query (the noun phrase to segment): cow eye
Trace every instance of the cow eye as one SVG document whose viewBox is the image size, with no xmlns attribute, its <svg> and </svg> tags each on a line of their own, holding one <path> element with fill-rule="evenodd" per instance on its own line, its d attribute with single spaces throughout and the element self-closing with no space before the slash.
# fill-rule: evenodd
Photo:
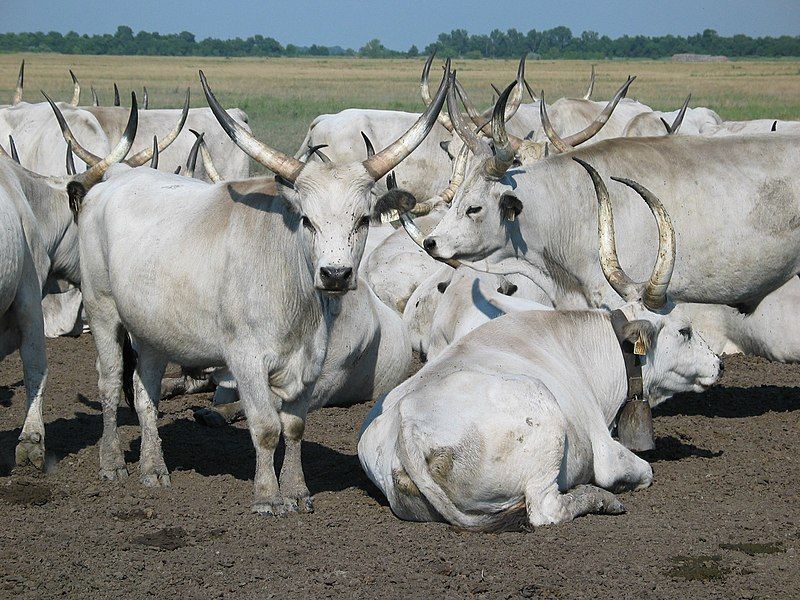
<svg viewBox="0 0 800 600">
<path fill-rule="evenodd" d="M 471 206 L 466 210 L 466 215 L 470 215 L 477 214 L 482 210 L 482 206 Z"/>
<path fill-rule="evenodd" d="M 681 329 L 680 328 L 679 332 L 687 341 L 692 339 L 692 328 L 690 327 L 685 327 Z"/>
<path fill-rule="evenodd" d="M 313 233 L 316 231 L 309 218 L 304 215 L 301 218 L 302 225 L 311 232 Z"/>
<path fill-rule="evenodd" d="M 370 223 L 370 218 L 367 214 L 367 216 L 363 216 L 358 223 L 358 228 L 368 227 Z"/>
</svg>

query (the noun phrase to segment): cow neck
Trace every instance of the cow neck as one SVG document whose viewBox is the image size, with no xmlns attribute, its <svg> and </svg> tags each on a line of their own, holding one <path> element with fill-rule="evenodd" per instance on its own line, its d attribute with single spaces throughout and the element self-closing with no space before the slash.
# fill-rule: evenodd
<svg viewBox="0 0 800 600">
<path fill-rule="evenodd" d="M 625 338 L 624 327 L 629 321 L 622 310 L 616 309 L 611 312 L 611 323 L 622 353 L 625 367 L 627 385 L 626 402 L 643 400 L 643 386 L 641 358 L 634 353 L 634 344 Z"/>
</svg>

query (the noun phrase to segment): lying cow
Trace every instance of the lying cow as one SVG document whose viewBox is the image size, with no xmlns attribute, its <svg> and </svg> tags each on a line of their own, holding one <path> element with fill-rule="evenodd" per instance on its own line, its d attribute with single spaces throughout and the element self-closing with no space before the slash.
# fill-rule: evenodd
<svg viewBox="0 0 800 600">
<path fill-rule="evenodd" d="M 445 521 L 461 528 L 483 531 L 527 525 L 559 524 L 589 513 L 619 514 L 625 509 L 612 492 L 640 489 L 652 484 L 651 466 L 611 437 L 610 431 L 634 381 L 626 371 L 622 348 L 625 342 L 634 342 L 634 351 L 645 356 L 642 371 L 644 396 L 654 405 L 679 391 L 702 391 L 717 379 L 722 365 L 686 320 L 651 311 L 663 302 L 675 259 L 674 230 L 656 198 L 648 198 L 660 230 L 659 256 L 649 282 L 635 285 L 639 298 L 624 305 L 621 318 L 602 311 L 531 311 L 507 315 L 485 324 L 460 340 L 376 405 L 364 422 L 358 446 L 359 459 L 367 475 L 385 494 L 394 513 L 403 519 L 419 521 Z M 601 197 L 601 264 L 608 279 L 630 281 L 617 263 L 610 203 Z"/>
</svg>

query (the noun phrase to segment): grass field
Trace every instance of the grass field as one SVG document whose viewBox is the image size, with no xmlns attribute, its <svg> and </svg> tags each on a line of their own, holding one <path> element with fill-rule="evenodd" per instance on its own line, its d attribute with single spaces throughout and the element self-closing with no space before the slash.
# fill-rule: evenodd
<svg viewBox="0 0 800 600">
<path fill-rule="evenodd" d="M 0 55 L 0 103 L 10 101 L 20 61 L 26 58 L 26 100 L 41 101 L 39 90 L 44 89 L 55 98 L 70 99 L 72 86 L 67 69 L 72 68 L 84 86 L 83 103 L 90 102 L 89 85 L 95 85 L 102 104 L 112 104 L 112 82 L 116 82 L 125 94 L 147 85 L 151 107 L 179 107 L 186 86 L 192 86 L 192 106 L 206 106 L 196 70 L 203 68 L 217 96 L 225 106 L 238 106 L 246 111 L 257 137 L 287 152 L 295 152 L 311 120 L 318 115 L 354 106 L 421 111 L 418 81 L 423 59 L 376 60 L 347 58 L 307 59 L 223 59 L 215 58 L 76 56 L 39 54 L 19 55 Z M 639 76 L 628 95 L 658 109 L 677 109 L 689 92 L 693 95 L 692 106 L 709 106 L 727 120 L 758 118 L 800 119 L 800 60 L 762 61 L 735 61 L 724 63 L 683 63 L 638 61 L 601 61 L 596 63 L 597 77 L 594 99 L 608 99 L 629 73 Z M 584 91 L 591 65 L 589 61 L 529 61 L 526 77 L 535 90 L 544 89 L 549 99 L 580 96 Z M 490 82 L 502 87 L 515 77 L 516 61 L 458 60 L 454 62 L 460 78 L 478 104 L 488 106 L 492 96 Z"/>
</svg>

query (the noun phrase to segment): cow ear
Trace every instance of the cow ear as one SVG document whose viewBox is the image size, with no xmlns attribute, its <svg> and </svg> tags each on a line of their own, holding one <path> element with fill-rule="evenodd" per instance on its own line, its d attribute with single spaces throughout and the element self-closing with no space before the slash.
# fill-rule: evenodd
<svg viewBox="0 0 800 600">
<path fill-rule="evenodd" d="M 513 193 L 507 192 L 500 197 L 499 204 L 502 215 L 506 220 L 513 222 L 521 212 L 523 207 L 522 203 Z"/>
<path fill-rule="evenodd" d="M 504 278 L 497 290 L 500 293 L 507 296 L 511 296 L 515 294 L 518 290 L 518 286 L 510 282 Z"/>
<path fill-rule="evenodd" d="M 628 322 L 624 326 L 622 331 L 625 339 L 634 344 L 634 353 L 638 355 L 646 355 L 654 343 L 657 331 L 655 326 L 649 321 L 640 319 Z"/>
<path fill-rule="evenodd" d="M 451 143 L 451 141 L 444 140 L 446 141 L 441 141 L 439 144 L 440 148 L 446 153 L 447 153 L 448 157 L 452 160 L 455 158 L 451 152 L 450 153 L 449 147 Z"/>
<path fill-rule="evenodd" d="M 87 190 L 83 184 L 78 181 L 73 180 L 68 183 L 66 189 L 68 196 L 70 209 L 73 215 L 73 219 L 76 224 L 78 221 L 78 217 L 82 204 L 83 200 L 87 194 Z"/>
<path fill-rule="evenodd" d="M 410 210 L 417 204 L 417 200 L 411 193 L 401 189 L 395 188 L 389 191 L 378 198 L 373 206 L 371 218 L 374 223 L 389 222 L 399 219 L 399 215 Z"/>
</svg>

